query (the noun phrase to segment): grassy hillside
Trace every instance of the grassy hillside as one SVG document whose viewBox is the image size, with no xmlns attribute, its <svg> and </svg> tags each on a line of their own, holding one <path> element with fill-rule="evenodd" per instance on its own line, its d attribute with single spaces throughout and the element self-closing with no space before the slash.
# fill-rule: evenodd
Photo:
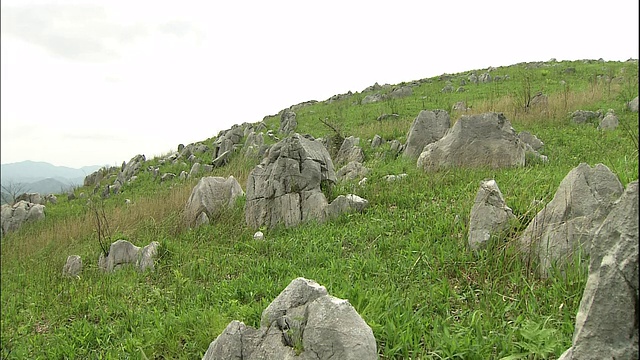
<svg viewBox="0 0 640 360">
<path fill-rule="evenodd" d="M 557 358 L 571 343 L 576 313 L 587 276 L 585 264 L 578 259 L 564 274 L 538 279 L 532 267 L 508 246 L 542 207 L 535 201 L 549 202 L 563 177 L 580 162 L 606 164 L 625 185 L 638 177 L 638 114 L 627 111 L 625 103 L 638 95 L 638 62 L 577 61 L 520 64 L 493 69 L 490 75 L 509 76 L 507 80 L 465 85 L 466 92 L 442 93 L 448 78 L 455 89 L 470 72 L 414 81 L 412 96 L 363 105 L 364 92 L 296 108 L 299 132 L 319 137 L 336 135 L 324 122 L 332 125 L 344 136 L 360 136 L 370 173 L 365 187 L 355 181 L 340 183 L 331 190 L 333 195 L 354 193 L 370 201 L 370 206 L 363 214 L 348 214 L 326 224 L 309 223 L 295 228 L 265 230 L 265 241 L 253 240 L 254 231 L 244 225 L 244 198 L 211 225 L 187 230 L 180 214 L 197 179 L 159 183 L 147 172 L 141 172 L 137 180 L 103 203 L 112 241 L 124 238 L 140 246 L 159 240 L 161 248 L 155 272 L 140 273 L 127 269 L 106 275 L 96 267 L 100 250 L 94 219 L 84 200 L 60 198 L 58 205 L 47 205 L 45 221 L 27 225 L 1 239 L 2 358 L 200 359 L 210 343 L 233 318 L 258 327 L 262 311 L 293 278 L 301 276 L 320 282 L 334 296 L 348 299 L 374 331 L 381 359 L 495 359 L 518 354 L 527 359 Z M 393 155 L 388 144 L 374 150 L 365 142 L 378 133 L 383 139 L 404 141 L 412 121 L 422 109 L 448 109 L 458 101 L 465 101 L 471 112 L 503 111 L 517 131 L 529 131 L 543 140 L 549 161 L 512 169 L 452 169 L 429 174 L 417 169 L 415 162 Z M 481 180 L 494 177 L 517 218 L 509 232 L 487 250 L 474 254 L 466 248 L 469 213 Z M 597 124 L 572 125 L 568 113 L 577 110 L 615 110 L 621 122 L 616 131 L 597 131 Z M 215 176 L 235 176 L 244 187 L 248 174 L 259 161 L 236 153 L 229 164 L 213 171 Z M 62 279 L 61 269 L 70 254 L 81 255 L 85 266 L 80 279 Z M 148 165 L 160 165 L 160 171 L 178 173 L 189 168 L 148 159 Z M 527 100 L 540 91 L 548 96 L 547 106 L 526 107 Z M 408 178 L 390 183 L 381 178 L 387 174 L 408 173 Z M 278 132 L 278 116 L 264 118 L 267 127 Z M 376 120 L 383 113 L 400 115 L 396 119 Z M 211 154 L 203 154 L 199 160 L 210 163 Z M 132 199 L 133 205 L 125 206 L 124 198 Z M 216 137 L 202 140 L 210 146 Z M 453 112 L 452 121 L 461 115 Z"/>
</svg>

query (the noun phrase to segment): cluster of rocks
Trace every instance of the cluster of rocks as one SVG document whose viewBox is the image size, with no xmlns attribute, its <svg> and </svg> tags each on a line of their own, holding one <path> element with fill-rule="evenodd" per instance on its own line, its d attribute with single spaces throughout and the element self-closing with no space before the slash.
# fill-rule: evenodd
<svg viewBox="0 0 640 360">
<path fill-rule="evenodd" d="M 552 200 L 538 213 L 518 239 L 518 246 L 521 252 L 537 265 L 538 273 L 544 277 L 549 276 L 554 268 L 560 271 L 579 254 L 579 259 L 588 259 L 589 276 L 580 303 L 571 347 L 561 355 L 560 360 L 583 359 L 636 359 L 639 355 L 638 297 L 640 292 L 638 252 L 639 244 L 638 180 L 630 182 L 625 190 L 615 175 L 601 163 L 591 167 L 583 163 L 570 171 L 560 184 Z M 471 249 L 477 250 L 485 247 L 491 238 L 503 238 L 503 232 L 509 229 L 509 222 L 514 218 L 494 180 L 487 180 L 482 182 L 470 214 L 468 241 Z"/>
<path fill-rule="evenodd" d="M 0 228 L 1 230 L 1 234 L 7 234 L 20 228 L 24 223 L 34 221 L 43 220 L 45 217 L 45 205 L 38 203 L 34 203 L 23 200 L 20 200 L 12 205 L 8 204 L 3 204 L 1 208 L 0 218 L 1 224 Z"/>
</svg>

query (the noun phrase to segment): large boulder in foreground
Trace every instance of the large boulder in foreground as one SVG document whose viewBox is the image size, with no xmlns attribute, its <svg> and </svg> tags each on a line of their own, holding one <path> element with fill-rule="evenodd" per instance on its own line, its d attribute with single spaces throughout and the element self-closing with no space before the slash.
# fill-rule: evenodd
<svg viewBox="0 0 640 360">
<path fill-rule="evenodd" d="M 638 181 L 636 180 L 628 185 L 625 191 L 596 232 L 592 242 L 589 270 L 589 275 L 581 301 L 577 316 L 572 345 L 560 358 L 564 360 L 581 359 L 639 359 L 639 336 L 638 319 L 640 315 L 638 305 L 639 292 L 638 263 L 639 240 Z"/>
<path fill-rule="evenodd" d="M 437 170 L 441 168 L 462 167 L 476 168 L 481 167 L 498 168 L 520 166 L 525 165 L 525 145 L 518 137 L 510 123 L 502 113 L 492 113 L 473 115 L 463 115 L 453 126 L 442 139 L 425 146 L 417 161 L 417 166 L 427 171 Z"/>
<path fill-rule="evenodd" d="M 321 142 L 308 139 L 296 133 L 274 145 L 270 148 L 266 157 L 250 173 L 247 181 L 245 215 L 247 224 L 254 229 L 264 225 L 271 227 L 281 224 L 290 227 L 311 219 L 323 219 L 327 200 L 321 189 L 323 183 L 332 184 L 336 182 L 336 175 L 332 161 L 328 152 Z"/>
<path fill-rule="evenodd" d="M 40 204 L 35 204 L 22 200 L 13 205 L 3 204 L 1 208 L 0 222 L 2 230 L 2 234 L 6 234 L 14 231 L 20 228 L 25 222 L 41 220 L 45 218 L 45 206 Z"/>
<path fill-rule="evenodd" d="M 593 168 L 585 163 L 582 163 L 570 171 L 560 184 L 553 198 L 535 217 L 527 227 L 519 239 L 521 250 L 529 257 L 537 261 L 540 273 L 545 277 L 553 264 L 561 266 L 572 258 L 573 254 L 580 249 L 587 256 L 591 247 L 591 240 L 595 231 L 610 212 L 614 202 L 618 199 L 624 190 L 617 176 L 612 173 L 604 164 L 597 164 Z"/>
<path fill-rule="evenodd" d="M 232 321 L 226 328 L 210 345 L 202 360 L 226 360 L 237 359 L 256 360 L 277 359 L 326 360 L 330 359 L 353 360 L 378 359 L 375 339 L 371 329 L 348 301 L 328 295 L 326 288 L 311 280 L 296 277 L 262 313 L 260 329 L 254 329 L 238 321 Z"/>
<path fill-rule="evenodd" d="M 407 135 L 407 141 L 404 150 L 404 156 L 410 157 L 416 159 L 420 156 L 425 146 L 441 139 L 449 129 L 451 125 L 450 117 L 447 111 L 443 110 L 422 110 L 414 120 Z"/>
<path fill-rule="evenodd" d="M 226 178 L 222 177 L 202 177 L 193 189 L 185 207 L 184 215 L 186 221 L 189 226 L 197 226 L 208 223 L 216 218 L 224 211 L 233 205 L 236 199 L 245 194 L 238 182 L 232 175 Z"/>
</svg>

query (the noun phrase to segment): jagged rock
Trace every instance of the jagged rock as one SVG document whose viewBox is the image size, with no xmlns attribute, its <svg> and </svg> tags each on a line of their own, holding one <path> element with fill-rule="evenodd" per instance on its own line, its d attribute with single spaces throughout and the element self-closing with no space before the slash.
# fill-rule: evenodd
<svg viewBox="0 0 640 360">
<path fill-rule="evenodd" d="M 101 168 L 86 176 L 82 184 L 86 187 L 90 187 L 94 186 L 99 183 L 103 179 L 104 175 L 107 171 L 105 168 Z"/>
<path fill-rule="evenodd" d="M 41 220 L 45 218 L 44 209 L 45 211 L 45 206 L 40 204 L 36 204 L 21 200 L 12 205 L 7 204 L 3 204 L 1 208 L 1 216 L 0 214 L 2 233 L 7 234 L 17 230 L 26 222 Z"/>
<path fill-rule="evenodd" d="M 328 294 L 326 288 L 311 280 L 299 278 L 293 280 L 263 312 L 260 329 L 254 329 L 234 319 L 210 345 L 202 360 L 226 360 L 237 359 L 258 360 L 275 359 L 326 360 L 330 359 L 353 360 L 378 359 L 375 339 L 371 329 L 347 300 L 339 299 Z"/>
<path fill-rule="evenodd" d="M 351 162 L 364 162 L 364 153 L 362 149 L 359 145 L 360 139 L 353 136 L 350 136 L 344 139 L 338 152 L 336 156 L 335 164 L 345 164 Z"/>
<path fill-rule="evenodd" d="M 468 79 L 471 83 L 476 84 L 478 83 L 478 77 L 474 74 L 476 73 L 473 73 L 468 76 Z"/>
<path fill-rule="evenodd" d="M 118 240 L 111 244 L 108 254 L 106 257 L 101 252 L 98 262 L 98 267 L 104 271 L 111 272 L 123 266 L 128 265 L 135 266 L 138 270 L 143 271 L 147 269 L 154 270 L 154 261 L 159 245 L 155 240 L 143 248 L 134 245 L 128 241 L 124 240 Z"/>
<path fill-rule="evenodd" d="M 135 156 L 127 163 L 123 163 L 122 170 L 118 173 L 116 181 L 121 185 L 125 184 L 129 181 L 132 176 L 137 175 L 146 160 L 144 155 L 140 154 Z"/>
<path fill-rule="evenodd" d="M 337 175 L 338 180 L 351 180 L 365 176 L 369 171 L 369 169 L 365 167 L 362 163 L 355 161 L 350 161 L 349 163 L 338 170 Z"/>
<path fill-rule="evenodd" d="M 240 144 L 244 136 L 244 132 L 243 128 L 237 125 L 233 125 L 231 129 L 221 132 L 221 136 L 218 137 L 214 143 L 213 159 L 219 158 L 223 153 L 228 152 L 234 152 L 235 146 Z"/>
<path fill-rule="evenodd" d="M 560 184 L 553 198 L 534 218 L 522 234 L 519 240 L 521 248 L 525 255 L 537 260 L 539 264 L 539 272 L 546 277 L 553 264 L 561 266 L 572 257 L 575 252 L 581 250 L 588 256 L 591 245 L 590 240 L 593 236 L 594 231 L 598 228 L 610 211 L 615 200 L 619 198 L 623 191 L 622 185 L 616 176 L 604 164 L 597 164 L 593 168 L 583 162 L 570 171 Z"/>
<path fill-rule="evenodd" d="M 327 150 L 321 142 L 309 140 L 297 133 L 291 136 L 272 146 L 262 162 L 251 171 L 247 181 L 247 193 L 245 209 L 246 223 L 254 229 L 264 225 L 271 227 L 281 224 L 290 227 L 311 219 L 324 220 L 324 209 L 327 205 L 327 201 L 321 189 L 321 183 L 335 184 L 336 176 L 332 161 Z"/>
<path fill-rule="evenodd" d="M 63 277 L 78 277 L 82 270 L 82 261 L 80 256 L 75 255 L 68 256 L 62 272 Z"/>
<path fill-rule="evenodd" d="M 197 226 L 209 223 L 209 221 L 216 219 L 221 213 L 233 205 L 238 197 L 245 195 L 240 185 L 232 175 L 227 178 L 219 177 L 203 177 L 193 189 L 185 207 L 184 213 L 185 219 L 190 226 L 194 224 Z"/>
<path fill-rule="evenodd" d="M 525 145 L 517 136 L 509 121 L 500 113 L 485 113 L 476 115 L 463 115 L 446 134 L 442 139 L 425 146 L 417 161 L 417 166 L 427 171 L 433 171 L 441 168 L 458 167 L 482 167 L 499 168 L 525 165 Z"/>
<path fill-rule="evenodd" d="M 426 145 L 433 143 L 441 139 L 447 132 L 451 125 L 450 117 L 447 111 L 438 109 L 433 111 L 427 110 L 422 110 L 414 120 L 407 134 L 407 141 L 404 150 L 404 156 L 417 159 L 420 155 Z"/>
<path fill-rule="evenodd" d="M 183 170 L 180 174 L 179 177 L 180 180 L 186 180 L 188 178 L 188 174 L 187 172 Z"/>
<path fill-rule="evenodd" d="M 639 236 L 638 221 L 639 217 L 638 206 L 638 180 L 630 183 L 607 217 L 596 231 L 592 241 L 589 269 L 589 274 L 576 319 L 576 323 L 571 347 L 560 358 L 564 360 L 581 359 L 635 359 L 639 358 L 638 341 L 639 337 L 638 320 L 639 315 L 638 300 L 639 289 L 638 266 L 638 250 Z"/>
<path fill-rule="evenodd" d="M 581 110 L 575 110 L 571 115 L 571 119 L 573 123 L 578 124 L 591 123 L 595 123 L 600 122 L 598 121 L 604 117 L 601 111 L 597 111 L 597 112 Z"/>
<path fill-rule="evenodd" d="M 289 109 L 285 109 L 282 113 L 280 120 L 280 126 L 278 132 L 284 134 L 289 134 L 295 131 L 297 127 L 296 113 Z"/>
<path fill-rule="evenodd" d="M 382 137 L 380 135 L 376 134 L 371 141 L 371 146 L 372 148 L 376 148 L 382 145 L 383 141 Z"/>
<path fill-rule="evenodd" d="M 446 86 L 441 89 L 442 94 L 443 93 L 450 93 L 454 92 L 454 88 L 451 84 L 447 84 Z"/>
<path fill-rule="evenodd" d="M 253 154 L 258 155 L 260 149 L 264 144 L 264 138 L 263 133 L 250 132 L 247 136 L 245 141 L 244 148 L 245 156 Z"/>
<path fill-rule="evenodd" d="M 477 250 L 485 246 L 492 236 L 507 229 L 510 221 L 515 218 L 511 210 L 506 204 L 503 195 L 494 179 L 482 181 L 474 202 L 470 215 L 468 239 L 468 244 L 472 250 Z"/>
<path fill-rule="evenodd" d="M 600 130 L 613 130 L 617 128 L 619 124 L 619 122 L 618 118 L 615 114 L 614 110 L 610 109 L 609 109 L 607 113 L 604 117 L 600 122 L 598 128 Z"/>
<path fill-rule="evenodd" d="M 639 98 L 637 95 L 636 97 L 627 103 L 627 107 L 630 111 L 634 112 L 638 112 L 639 110 Z"/>
</svg>

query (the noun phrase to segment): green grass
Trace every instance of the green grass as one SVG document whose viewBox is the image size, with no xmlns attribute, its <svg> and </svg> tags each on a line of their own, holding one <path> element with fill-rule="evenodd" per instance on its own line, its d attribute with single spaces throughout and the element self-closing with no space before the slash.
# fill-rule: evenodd
<svg viewBox="0 0 640 360">
<path fill-rule="evenodd" d="M 638 114 L 626 111 L 624 103 L 637 95 L 637 63 L 579 61 L 527 69 L 527 63 L 497 68 L 492 75 L 509 74 L 511 79 L 498 83 L 466 84 L 466 93 L 440 93 L 445 84 L 436 77 L 420 84 L 408 98 L 360 106 L 363 92 L 331 104 L 317 103 L 297 110 L 298 131 L 319 137 L 333 134 L 319 119 L 327 119 L 340 127 L 341 134 L 360 136 L 370 174 L 364 187 L 354 181 L 337 184 L 331 191 L 332 196 L 353 192 L 371 202 L 363 214 L 347 214 L 325 224 L 308 223 L 293 229 L 278 228 L 265 231 L 265 241 L 253 240 L 253 231 L 245 226 L 243 197 L 212 225 L 187 230 L 180 214 L 197 179 L 162 183 L 143 170 L 136 181 L 103 202 L 113 239 L 124 238 L 141 247 L 155 240 L 161 244 L 155 272 L 140 273 L 128 268 L 108 275 L 96 268 L 100 249 L 94 223 L 83 198 L 70 201 L 60 196 L 58 205 L 47 205 L 45 221 L 30 224 L 2 238 L 1 359 L 110 358 L 155 359 L 202 358 L 209 344 L 234 318 L 257 328 L 263 310 L 295 277 L 308 277 L 327 287 L 330 294 L 348 299 L 373 330 L 381 359 L 534 359 L 557 358 L 571 343 L 576 314 L 588 272 L 579 257 L 564 273 L 541 280 L 510 244 L 536 214 L 535 200 L 550 201 L 564 176 L 581 162 L 606 164 L 625 185 L 638 177 Z M 549 163 L 510 169 L 455 169 L 425 174 L 411 161 L 391 154 L 387 145 L 372 150 L 365 142 L 376 134 L 404 142 L 411 123 L 421 109 L 448 109 L 462 99 L 474 112 L 503 111 L 517 131 L 528 130 L 544 141 Z M 517 218 L 509 232 L 479 253 L 466 250 L 469 213 L 481 179 L 494 178 Z M 571 125 L 568 114 L 576 109 L 615 109 L 622 125 L 615 131 L 599 132 L 594 125 Z M 213 170 L 216 176 L 235 176 L 244 187 L 249 172 L 260 160 L 235 155 L 227 166 Z M 549 95 L 549 106 L 544 109 L 521 109 L 518 98 L 526 86 Z M 62 279 L 61 268 L 70 254 L 82 255 L 84 269 L 79 279 Z M 148 159 L 147 165 L 161 166 L 161 172 L 189 171 L 190 166 L 159 164 L 158 159 Z M 608 86 L 594 80 L 599 73 L 626 76 Z M 391 184 L 382 179 L 383 175 L 405 173 L 409 176 Z M 375 121 L 381 113 L 399 113 L 397 120 Z M 278 131 L 279 117 L 266 118 L 268 128 Z M 451 75 L 454 86 L 468 73 Z M 210 154 L 202 154 L 200 160 L 212 161 Z M 575 67 L 575 73 L 564 74 L 566 67 Z M 559 84 L 565 79 L 570 90 Z M 126 207 L 124 197 L 134 202 Z"/>
</svg>

